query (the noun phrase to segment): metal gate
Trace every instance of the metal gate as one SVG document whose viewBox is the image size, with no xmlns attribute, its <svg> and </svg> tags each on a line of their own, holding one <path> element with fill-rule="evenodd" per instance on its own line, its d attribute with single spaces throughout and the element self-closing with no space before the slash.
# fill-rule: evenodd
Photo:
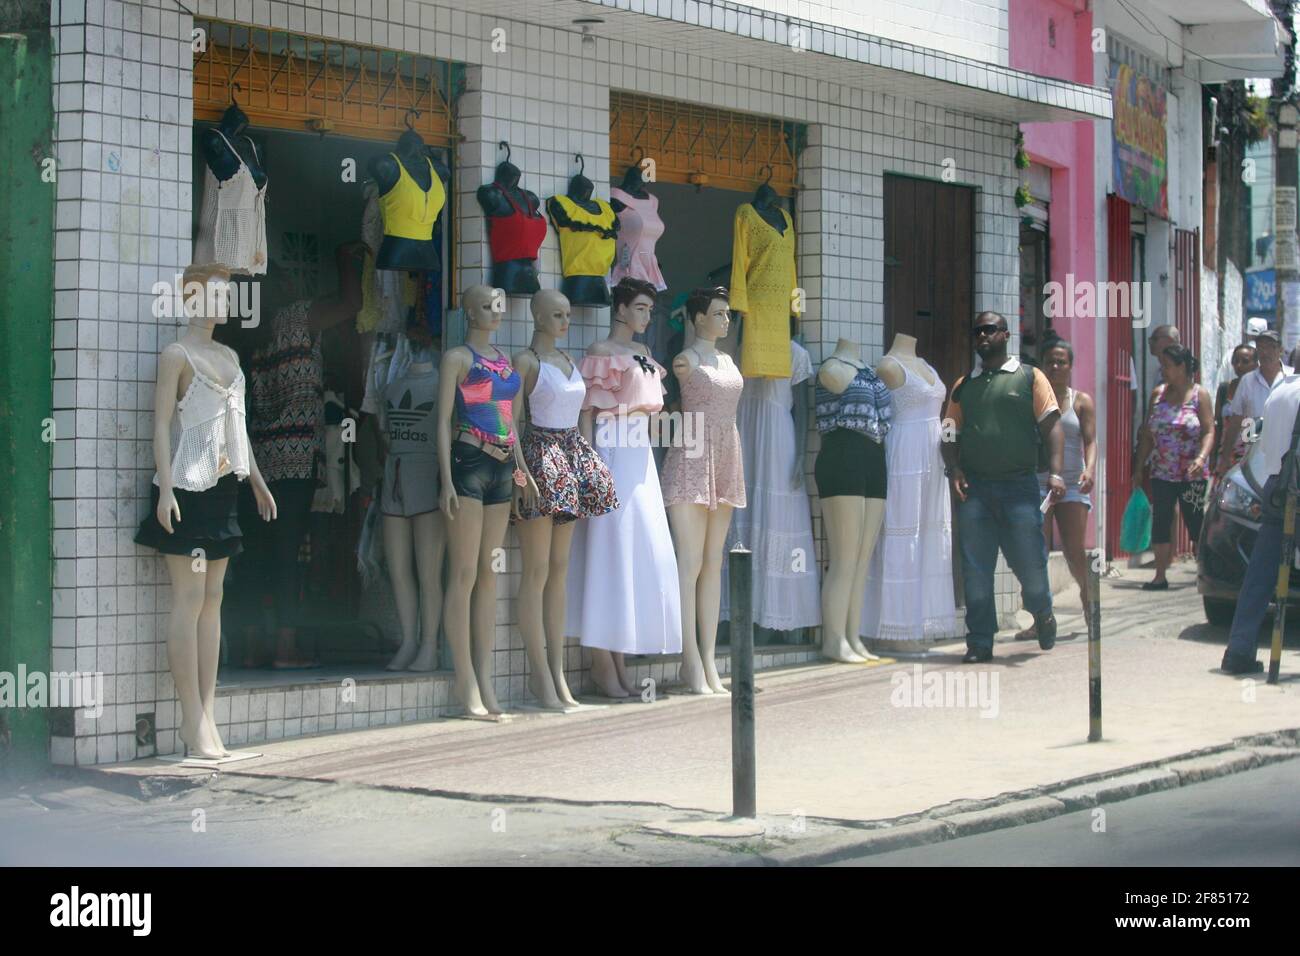
<svg viewBox="0 0 1300 956">
<path fill-rule="evenodd" d="M 1181 343 L 1200 359 L 1200 318 L 1199 231 L 1189 230 L 1175 230 L 1175 323 L 1180 332 Z M 1192 541 L 1179 512 L 1175 554 L 1191 553 L 1196 542 Z M 1198 372 L 1197 381 L 1201 381 L 1201 376 Z"/>
<path fill-rule="evenodd" d="M 1122 515 L 1132 489 L 1134 448 L 1133 416 L 1134 412 L 1134 376 L 1131 308 L 1107 317 L 1107 374 L 1106 489 L 1105 544 L 1108 556 L 1112 560 L 1122 555 L 1119 545 Z M 1107 195 L 1108 282 L 1133 282 L 1133 264 L 1130 225 L 1131 205 L 1116 195 Z M 1129 297 L 1119 297 L 1119 302 L 1127 302 Z"/>
</svg>

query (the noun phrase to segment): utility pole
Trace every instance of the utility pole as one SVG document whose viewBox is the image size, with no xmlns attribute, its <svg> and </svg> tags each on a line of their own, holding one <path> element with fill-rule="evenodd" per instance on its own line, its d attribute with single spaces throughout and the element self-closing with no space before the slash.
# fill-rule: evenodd
<svg viewBox="0 0 1300 956">
<path fill-rule="evenodd" d="M 1300 329 L 1300 316 L 1287 314 L 1297 306 L 1297 281 L 1300 277 L 1300 249 L 1297 245 L 1297 181 L 1300 169 L 1297 165 L 1297 108 L 1286 98 L 1278 106 L 1277 119 L 1274 203 L 1274 231 L 1276 279 L 1276 316 L 1275 327 L 1282 341 L 1285 356 L 1295 347 Z M 1282 96 L 1289 97 L 1289 91 L 1282 91 Z"/>
</svg>

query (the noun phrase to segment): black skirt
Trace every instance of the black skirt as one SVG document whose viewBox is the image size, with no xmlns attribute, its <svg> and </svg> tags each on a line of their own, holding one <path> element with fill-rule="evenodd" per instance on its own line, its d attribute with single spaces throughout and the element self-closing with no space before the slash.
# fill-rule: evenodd
<svg viewBox="0 0 1300 956">
<path fill-rule="evenodd" d="M 160 491 L 157 485 L 152 486 L 149 512 L 142 522 L 134 539 L 137 544 L 153 548 L 164 554 L 201 556 L 208 560 L 217 560 L 234 556 L 242 550 L 242 533 L 237 519 L 239 482 L 235 474 L 227 474 L 213 487 L 201 492 L 176 489 L 175 495 L 182 519 L 173 523 L 173 531 L 170 535 L 157 520 Z"/>
<path fill-rule="evenodd" d="M 887 497 L 887 470 L 885 450 L 882 443 L 874 441 L 863 433 L 843 428 L 837 428 L 821 435 L 821 448 L 816 458 L 814 473 L 819 496 L 824 499 L 839 496 L 849 496 L 882 499 Z"/>
</svg>

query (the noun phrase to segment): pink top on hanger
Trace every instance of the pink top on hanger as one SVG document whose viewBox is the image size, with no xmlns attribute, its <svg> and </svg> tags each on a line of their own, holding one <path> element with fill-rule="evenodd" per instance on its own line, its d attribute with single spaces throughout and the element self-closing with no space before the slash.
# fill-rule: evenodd
<svg viewBox="0 0 1300 956">
<path fill-rule="evenodd" d="M 637 198 L 616 187 L 610 189 L 610 197 L 621 202 L 625 208 L 618 213 L 619 229 L 615 260 L 611 273 L 611 283 L 616 284 L 624 275 L 650 282 L 661 292 L 667 289 L 655 253 L 656 243 L 666 230 L 658 211 L 659 199 L 651 193 L 644 199 Z"/>
</svg>

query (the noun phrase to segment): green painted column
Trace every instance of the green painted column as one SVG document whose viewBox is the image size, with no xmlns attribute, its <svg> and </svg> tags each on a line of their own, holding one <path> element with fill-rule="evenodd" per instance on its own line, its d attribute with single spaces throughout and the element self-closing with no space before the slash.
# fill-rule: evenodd
<svg viewBox="0 0 1300 956">
<path fill-rule="evenodd" d="M 0 201 L 0 670 L 15 675 L 20 664 L 30 671 L 50 672 L 52 636 L 52 530 L 50 491 L 52 448 L 44 422 L 52 417 L 52 326 L 55 184 L 49 181 L 53 156 L 52 56 L 49 30 L 0 34 Z M 0 736 L 9 734 L 9 769 L 25 774 L 49 763 L 48 710 L 11 707 L 0 709 Z M 6 752 L 5 741 L 0 738 L 0 756 Z"/>
</svg>

